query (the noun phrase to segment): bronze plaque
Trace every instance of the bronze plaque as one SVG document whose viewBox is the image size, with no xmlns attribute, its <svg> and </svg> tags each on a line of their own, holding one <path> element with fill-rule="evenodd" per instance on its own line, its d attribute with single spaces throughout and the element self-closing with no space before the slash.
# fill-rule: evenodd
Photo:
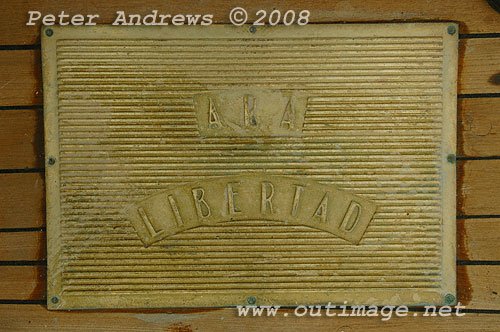
<svg viewBox="0 0 500 332">
<path fill-rule="evenodd" d="M 220 25 L 171 27 L 45 27 L 42 32 L 47 192 L 48 271 L 48 309 L 225 306 L 252 304 L 260 305 L 363 304 L 390 305 L 451 304 L 455 295 L 455 185 L 457 49 L 457 25 L 450 23 L 422 23 L 418 24 L 363 24 L 257 27 Z"/>
</svg>

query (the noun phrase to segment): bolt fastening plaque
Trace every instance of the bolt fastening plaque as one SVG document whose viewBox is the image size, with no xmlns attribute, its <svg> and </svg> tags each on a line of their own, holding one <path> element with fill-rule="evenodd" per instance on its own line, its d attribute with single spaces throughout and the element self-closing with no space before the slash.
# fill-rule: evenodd
<svg viewBox="0 0 500 332">
<path fill-rule="evenodd" d="M 89 27 L 54 26 L 42 28 L 42 40 L 46 165 L 48 254 L 48 309 L 177 307 L 257 305 L 367 304 L 384 305 L 452 304 L 455 300 L 455 187 L 457 51 L 458 27 L 453 23 L 406 23 L 402 24 L 335 24 L 259 27 L 221 25 L 203 26 L 126 27 L 101 26 Z"/>
</svg>

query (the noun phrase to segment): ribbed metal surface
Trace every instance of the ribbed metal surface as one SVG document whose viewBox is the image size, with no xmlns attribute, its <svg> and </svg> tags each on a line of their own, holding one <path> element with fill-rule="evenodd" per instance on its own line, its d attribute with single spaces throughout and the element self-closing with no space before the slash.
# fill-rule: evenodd
<svg viewBox="0 0 500 332">
<path fill-rule="evenodd" d="M 245 290 L 279 289 L 304 290 L 383 288 L 438 288 L 441 284 L 441 186 L 442 41 L 441 37 L 402 38 L 312 38 L 239 39 L 235 38 L 142 40 L 65 39 L 57 41 L 57 62 L 60 157 L 63 292 L 74 294 L 139 293 L 143 295 L 188 290 L 238 292 Z M 234 222 L 195 229 L 170 237 L 146 249 L 120 211 L 124 206 L 174 184 L 255 170 L 280 175 L 297 175 L 340 187 L 376 202 L 379 208 L 360 245 L 354 246 L 327 233 L 302 226 L 289 226 L 273 222 Z M 302 90 L 309 94 L 302 137 L 268 137 L 200 138 L 191 99 L 195 93 L 247 86 L 279 90 Z"/>
<path fill-rule="evenodd" d="M 446 294 L 455 294 L 454 269 L 454 171 L 446 156 L 455 153 L 456 36 L 450 36 L 447 24 L 328 25 L 300 27 L 262 27 L 252 34 L 247 27 L 98 27 L 92 28 L 54 27 L 51 34 L 42 33 L 46 154 L 57 162 L 47 165 L 48 309 L 184 306 L 223 306 L 245 304 L 251 295 L 261 304 L 283 305 L 340 303 L 359 304 L 397 304 L 444 303 Z M 332 226 L 347 216 L 346 206 L 356 200 L 363 205 L 365 228 L 348 236 Z M 203 187 L 219 200 L 209 221 L 193 210 L 194 186 Z M 338 200 L 330 204 L 338 221 L 316 228 L 317 220 L 302 222 L 328 194 Z M 239 116 L 230 112 L 253 97 L 262 112 L 257 114 L 258 130 L 247 126 L 247 113 L 241 118 L 246 128 L 238 127 Z M 217 98 L 217 108 L 230 126 L 214 134 L 210 115 L 207 123 L 200 124 L 214 105 L 211 98 Z M 237 203 L 246 217 L 232 218 L 227 180 L 241 182 Z M 300 107 L 293 132 L 280 125 L 282 108 Z M 274 198 L 276 213 L 267 214 L 267 181 L 274 181 L 279 196 Z M 288 189 L 304 185 L 307 189 L 300 202 L 300 214 L 295 215 L 295 201 Z M 167 194 L 170 201 L 180 205 L 180 214 L 164 214 Z M 186 195 L 171 188 L 188 183 Z M 184 219 L 199 216 L 195 223 Z M 178 228 L 163 223 L 173 221 Z"/>
</svg>

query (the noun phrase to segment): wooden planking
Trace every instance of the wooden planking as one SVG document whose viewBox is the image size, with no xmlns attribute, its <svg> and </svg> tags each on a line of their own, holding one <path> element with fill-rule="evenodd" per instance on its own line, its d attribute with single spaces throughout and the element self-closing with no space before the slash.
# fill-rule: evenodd
<svg viewBox="0 0 500 332">
<path fill-rule="evenodd" d="M 0 169 L 42 168 L 44 164 L 43 156 L 44 152 L 43 139 L 43 115 L 41 110 L 11 110 L 9 111 L 0 111 L 0 148 L 3 153 L 0 156 Z M 477 157 L 496 156 L 500 155 L 500 108 L 500 98 L 464 98 L 459 100 L 459 134 L 458 138 L 459 156 L 472 156 Z"/>
<path fill-rule="evenodd" d="M 44 146 L 43 141 L 43 116 L 42 111 L 32 110 L 6 110 L 0 112 L 0 151 L 3 151 L 0 155 L 0 169 L 7 169 L 39 168 L 42 167 L 44 162 L 43 157 Z"/>
<path fill-rule="evenodd" d="M 457 220 L 457 260 L 470 260 L 481 261 L 495 260 L 500 261 L 500 219 L 466 219 L 462 220 Z"/>
<path fill-rule="evenodd" d="M 0 106 L 27 105 L 40 105 L 42 102 L 41 75 L 40 50 L 9 50 L 11 51 L 2 50 L 0 53 Z"/>
<path fill-rule="evenodd" d="M 0 266 L 0 299 L 6 300 L 15 299 L 45 299 L 46 295 L 46 266 Z"/>
<path fill-rule="evenodd" d="M 500 310 L 500 284 L 497 282 L 500 278 L 500 266 L 486 266 L 473 265 L 469 266 L 461 266 L 457 267 L 458 300 L 470 309 L 487 309 Z M 0 266 L 0 289 L 5 290 L 0 293 L 0 299 L 31 300 L 41 300 L 45 299 L 46 279 L 44 266 Z"/>
<path fill-rule="evenodd" d="M 33 44 L 39 42 L 39 34 L 40 24 L 33 26 L 27 26 L 28 10 L 37 10 L 45 14 L 58 14 L 62 10 L 70 14 L 99 14 L 98 23 L 112 23 L 116 17 L 116 10 L 122 10 L 129 14 L 136 14 L 147 15 L 154 9 L 158 10 L 160 14 L 213 14 L 215 23 L 229 23 L 228 15 L 233 7 L 245 7 L 249 14 L 249 23 L 256 19 L 255 13 L 261 9 L 271 12 L 274 8 L 284 12 L 291 9 L 297 11 L 308 9 L 311 13 L 310 18 L 311 22 L 362 22 L 393 21 L 456 21 L 460 23 L 461 33 L 487 33 L 500 31 L 500 23 L 497 13 L 483 0 L 472 0 L 461 2 L 450 0 L 444 0 L 434 1 L 431 6 L 426 2 L 416 1 L 385 2 L 382 6 L 378 0 L 354 0 L 346 1 L 334 0 L 308 1 L 292 0 L 276 3 L 272 3 L 266 0 L 245 0 L 237 2 L 220 0 L 205 2 L 152 0 L 146 3 L 135 1 L 124 1 L 118 6 L 113 2 L 108 2 L 96 0 L 84 0 L 76 2 L 68 0 L 58 1 L 42 0 L 28 1 L 4 0 L 4 17 L 8 18 L 0 23 L 0 39 L 3 44 Z"/>
<path fill-rule="evenodd" d="M 500 260 L 500 219 L 467 219 L 463 220 L 457 220 L 457 260 Z M 28 232 L 6 232 L 0 233 L 0 261 L 27 260 L 46 260 L 45 243 L 45 231 L 30 231 Z"/>
<path fill-rule="evenodd" d="M 0 174 L 0 208 L 0 228 L 13 228 L 36 227 L 40 227 L 45 225 L 45 202 L 44 173 L 20 173 L 18 174 Z"/>
<path fill-rule="evenodd" d="M 465 304 L 469 308 L 500 310 L 500 283 L 497 281 L 500 280 L 500 266 L 498 265 L 485 266 L 477 265 L 471 265 L 467 266 L 457 266 L 457 281 L 458 301 Z"/>
<path fill-rule="evenodd" d="M 458 162 L 457 173 L 464 175 L 461 177 L 457 175 L 458 182 L 457 195 L 457 213 L 460 215 L 500 215 L 500 206 L 498 199 L 500 196 L 500 160 L 473 160 L 462 163 Z"/>
<path fill-rule="evenodd" d="M 459 93 L 467 94 L 474 93 L 500 93 L 500 44 L 498 38 L 486 38 L 482 39 L 461 39 L 459 53 L 462 57 L 462 61 L 459 70 Z"/>
<path fill-rule="evenodd" d="M 41 85 L 40 50 L 18 50 L 16 51 L 0 51 L 0 70 L 3 74 L 0 78 L 0 106 L 33 105 L 42 105 Z M 500 57 L 500 44 L 497 38 L 483 38 L 479 39 L 462 39 L 461 43 L 458 93 L 464 94 L 477 93 L 500 93 Z"/>
<path fill-rule="evenodd" d="M 424 313 L 409 312 L 407 317 L 396 317 L 395 313 L 389 321 L 382 321 L 383 316 L 375 317 L 326 317 L 324 310 L 321 317 L 294 317 L 293 309 L 284 309 L 279 311 L 276 317 L 238 317 L 237 309 L 172 309 L 112 311 L 47 311 L 46 307 L 41 305 L 0 305 L 0 325 L 4 327 L 9 331 L 52 331 L 56 330 L 67 331 L 122 332 L 182 332 L 205 331 L 250 331 L 254 330 L 284 332 L 307 331 L 313 332 L 318 331 L 373 331 L 396 332 L 404 330 L 415 332 L 433 331 L 448 332 L 489 332 L 498 331 L 499 319 L 497 315 L 487 314 L 468 313 L 461 317 L 452 316 L 448 317 L 422 317 Z"/>
<path fill-rule="evenodd" d="M 0 261 L 16 261 L 25 260 L 27 261 L 46 260 L 46 238 L 45 231 L 32 231 L 28 232 L 0 232 Z"/>
<path fill-rule="evenodd" d="M 500 98 L 463 98 L 459 100 L 458 140 L 459 156 L 473 156 L 477 157 L 496 156 L 500 156 Z"/>
</svg>

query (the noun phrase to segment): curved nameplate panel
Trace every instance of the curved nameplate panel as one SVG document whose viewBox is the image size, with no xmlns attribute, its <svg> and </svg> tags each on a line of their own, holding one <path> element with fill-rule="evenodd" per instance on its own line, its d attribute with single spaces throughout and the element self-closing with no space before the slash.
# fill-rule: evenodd
<svg viewBox="0 0 500 332">
<path fill-rule="evenodd" d="M 375 213 L 377 207 L 373 202 L 330 185 L 325 185 L 314 181 L 256 173 L 243 176 L 233 176 L 219 177 L 205 180 L 201 183 L 188 183 L 160 192 L 141 201 L 127 206 L 124 212 L 132 224 L 143 243 L 148 246 L 169 236 L 197 227 L 235 220 L 263 220 L 278 221 L 292 225 L 303 225 L 327 232 L 342 238 L 354 244 L 359 243 Z"/>
</svg>

